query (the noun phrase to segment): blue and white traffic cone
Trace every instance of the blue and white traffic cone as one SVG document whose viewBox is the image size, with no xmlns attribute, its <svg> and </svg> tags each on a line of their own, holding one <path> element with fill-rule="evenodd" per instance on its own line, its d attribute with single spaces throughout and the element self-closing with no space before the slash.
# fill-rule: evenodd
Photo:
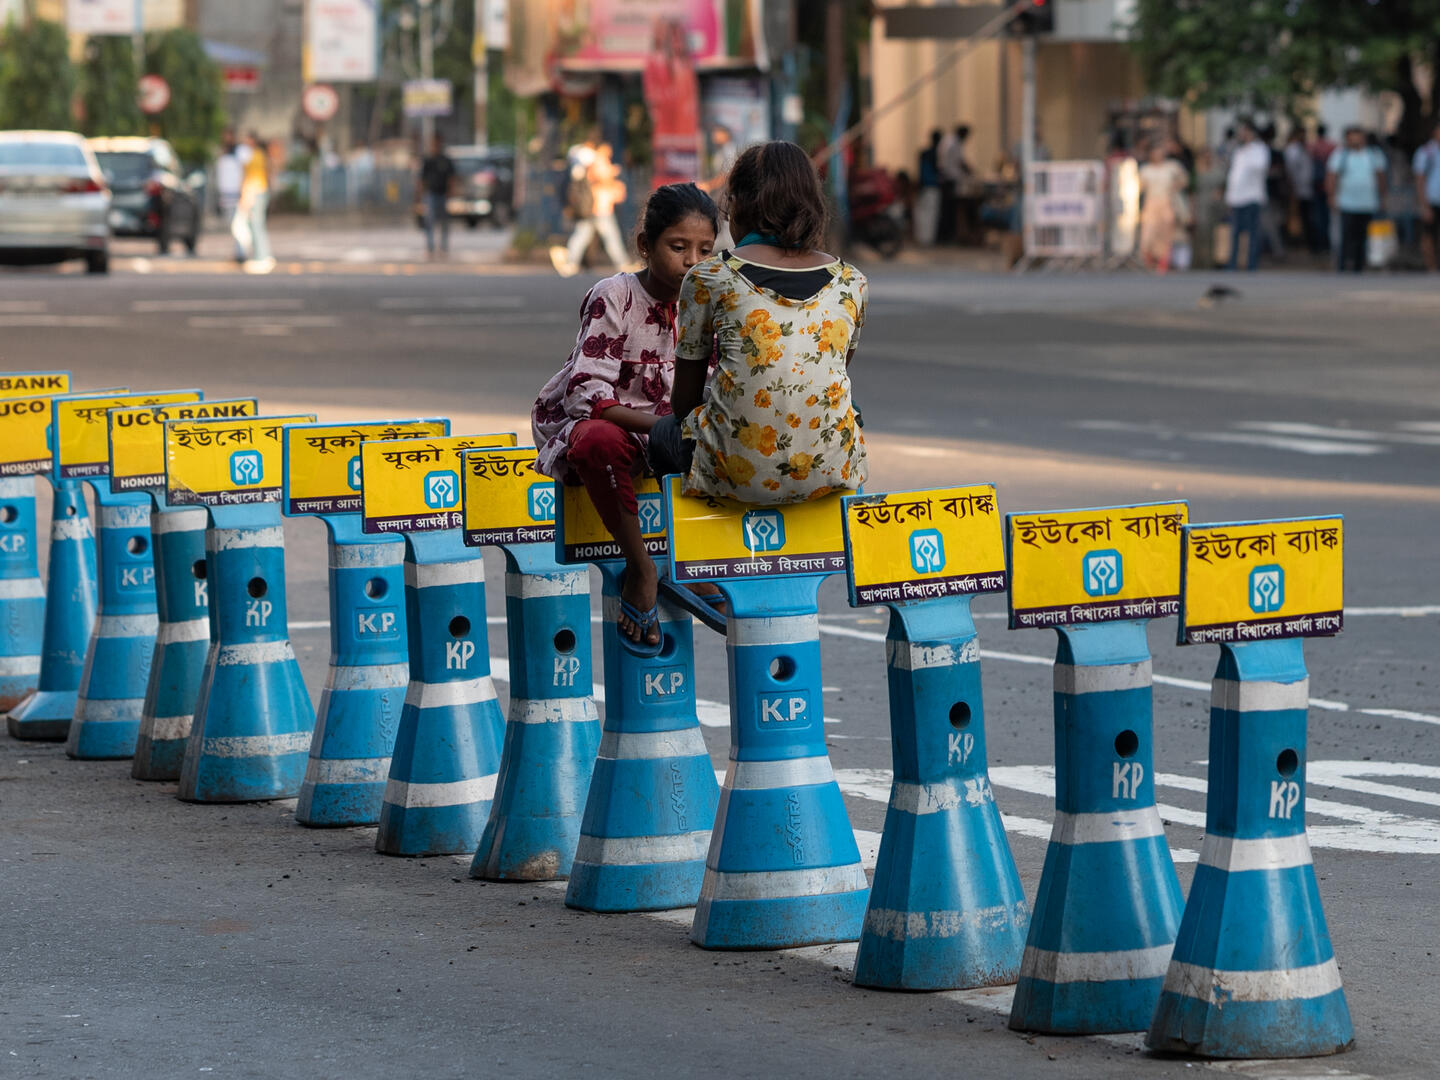
<svg viewBox="0 0 1440 1080">
<path fill-rule="evenodd" d="M 714 770 L 698 720 L 694 686 L 692 619 L 661 598 L 659 627 L 664 643 L 659 657 L 642 658 L 620 643 L 618 626 L 622 563 L 600 563 L 603 609 L 602 635 L 606 713 L 565 901 L 568 907 L 597 912 L 635 912 L 689 907 L 697 903 L 719 795 Z"/>
<path fill-rule="evenodd" d="M 1181 910 L 1181 892 L 1154 798 L 1152 676 L 1144 620 L 1058 628 L 1059 640 L 1054 672 L 1056 816 L 1035 905 L 1010 1019 L 1011 1029 L 1058 1034 L 1087 1034 L 1143 1031 L 1148 1026 L 1170 957 Z"/>
<path fill-rule="evenodd" d="M 331 649 L 329 669 L 296 812 L 296 821 L 309 826 L 371 826 L 379 821 L 394 743 L 409 680 L 404 593 L 404 545 L 402 537 L 364 535 L 358 515 L 327 515 Z"/>
<path fill-rule="evenodd" d="M 98 613 L 87 652 L 74 718 L 67 733 L 66 754 L 81 760 L 127 759 L 135 753 L 158 627 L 158 617 L 148 495 L 113 493 L 107 480 L 91 480 L 96 499 L 99 599 Z"/>
<path fill-rule="evenodd" d="M 205 539 L 208 516 L 204 508 L 157 508 L 152 511 L 151 522 L 159 625 L 141 717 L 131 777 L 140 780 L 179 780 L 210 643 L 210 630 Z"/>
<path fill-rule="evenodd" d="M 180 777 L 179 798 L 201 803 L 255 801 L 295 797 L 300 787 L 314 723 L 314 711 L 288 636 L 283 526 L 278 502 L 211 508 L 206 543 L 212 638 Z"/>
<path fill-rule="evenodd" d="M 821 576 L 726 582 L 722 587 L 731 607 L 727 633 L 732 738 L 729 769 L 724 780 L 691 939 L 701 947 L 723 949 L 771 949 L 856 940 L 860 935 L 869 891 L 855 838 L 825 746 L 817 594 Z"/>
<path fill-rule="evenodd" d="M 479 551 L 465 546 L 459 529 L 407 534 L 404 570 L 410 680 L 401 715 L 380 815 L 376 850 L 393 855 L 473 854 L 478 847 L 494 799 L 505 725 L 490 672 L 483 561 Z"/>
<path fill-rule="evenodd" d="M 1206 831 L 1163 990 L 1146 1040 L 1150 1048 L 1214 1058 L 1282 1058 L 1327 1055 L 1347 1049 L 1353 1042 L 1352 1025 L 1317 886 L 1305 824 L 1305 773 L 1308 678 L 1300 639 L 1223 646 L 1213 684 Z"/>
<path fill-rule="evenodd" d="M 920 990 L 960 989 L 1013 983 L 1018 975 L 1030 913 L 988 776 L 978 639 L 971 614 L 969 596 L 891 607 L 891 626 L 886 642 L 894 780 L 854 971 L 855 985 L 887 989 Z"/>
<path fill-rule="evenodd" d="M 495 800 L 471 868 L 471 877 L 492 880 L 540 881 L 570 876 L 600 736 L 600 725 L 592 694 L 588 570 L 563 567 L 554 561 L 553 544 L 506 546 L 506 598 L 510 688 L 510 705 Z"/>
<path fill-rule="evenodd" d="M 38 688 L 44 625 L 44 590 L 38 569 L 37 546 L 35 480 L 31 475 L 0 478 L 0 631 L 0 710 L 8 711 Z"/>
<path fill-rule="evenodd" d="M 40 672 L 37 690 L 8 713 L 7 726 L 11 735 L 19 739 L 65 740 L 74 715 L 87 649 L 95 618 L 98 600 L 94 532 L 79 480 L 51 479 L 54 486 Z"/>
</svg>

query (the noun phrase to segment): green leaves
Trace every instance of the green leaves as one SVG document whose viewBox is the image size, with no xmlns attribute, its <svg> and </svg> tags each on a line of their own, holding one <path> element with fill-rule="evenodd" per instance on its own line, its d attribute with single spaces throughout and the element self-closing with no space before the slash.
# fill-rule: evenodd
<svg viewBox="0 0 1440 1080">
<path fill-rule="evenodd" d="M 147 37 L 146 70 L 165 78 L 171 90 L 171 100 L 165 110 L 151 120 L 160 134 L 168 140 L 182 160 L 192 165 L 208 162 L 224 131 L 223 82 L 220 67 L 205 54 L 200 37 L 192 31 L 178 28 Z"/>
<path fill-rule="evenodd" d="M 25 29 L 10 23 L 5 29 L 3 45 L 0 49 L 0 128 L 25 128 L 71 130 L 75 127 L 73 104 L 77 81 L 75 69 L 69 58 L 66 33 L 59 23 L 36 19 Z"/>
<path fill-rule="evenodd" d="M 138 76 L 135 68 L 132 42 L 130 38 L 117 36 L 95 36 L 88 39 L 82 71 L 82 123 L 85 134 L 92 136 L 140 135 L 145 133 L 144 117 L 137 103 Z"/>
</svg>

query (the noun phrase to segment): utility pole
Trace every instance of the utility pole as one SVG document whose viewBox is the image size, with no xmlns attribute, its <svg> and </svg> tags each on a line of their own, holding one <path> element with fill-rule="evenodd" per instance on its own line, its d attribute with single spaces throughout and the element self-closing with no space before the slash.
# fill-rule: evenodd
<svg viewBox="0 0 1440 1080">
<path fill-rule="evenodd" d="M 1021 139 L 1022 161 L 1022 176 L 1028 175 L 1027 170 L 1034 161 L 1036 148 L 1036 37 L 1034 33 L 1026 33 L 1022 39 L 1022 76 L 1023 82 L 1022 105 L 1022 135 Z"/>
<path fill-rule="evenodd" d="M 845 28 L 846 6 L 845 0 L 828 0 L 825 15 L 825 47 L 827 106 L 827 121 L 831 124 L 837 123 L 837 115 L 842 105 L 844 83 L 847 77 L 845 41 Z"/>
<path fill-rule="evenodd" d="M 489 14 L 489 0 L 474 0 L 474 34 L 472 46 L 472 58 L 474 83 L 473 94 L 473 111 L 474 145 L 488 146 L 489 66 L 488 62 L 490 43 L 487 39 L 487 21 Z"/>
<path fill-rule="evenodd" d="M 421 77 L 427 81 L 434 77 L 434 47 L 432 17 L 433 0 L 417 0 L 419 8 L 419 50 Z M 435 131 L 435 118 L 425 114 L 422 118 L 422 154 L 428 153 Z"/>
</svg>

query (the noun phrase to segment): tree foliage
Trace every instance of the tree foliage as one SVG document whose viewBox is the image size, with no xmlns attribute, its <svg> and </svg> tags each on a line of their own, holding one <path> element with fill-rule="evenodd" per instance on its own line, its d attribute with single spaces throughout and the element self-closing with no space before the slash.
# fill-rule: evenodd
<svg viewBox="0 0 1440 1080">
<path fill-rule="evenodd" d="M 1398 94 L 1405 109 L 1399 133 L 1408 144 L 1422 141 L 1426 126 L 1440 111 L 1440 81 L 1417 78 L 1420 69 L 1440 71 L 1440 0 L 1137 0 L 1133 43 L 1152 91 L 1199 107 L 1228 106 L 1252 109 L 1275 115 L 1303 116 L 1313 95 L 1327 89 L 1354 88 Z"/>
<path fill-rule="evenodd" d="M 192 30 L 177 28 L 147 37 L 146 72 L 161 75 L 169 85 L 171 97 L 167 108 L 151 119 L 159 134 L 168 140 L 182 160 L 191 164 L 205 163 L 210 159 L 224 131 L 223 76 L 220 68 L 204 51 L 201 39 Z"/>
<path fill-rule="evenodd" d="M 90 136 L 135 135 L 146 133 L 145 120 L 137 101 L 137 76 L 132 40 L 127 37 L 107 35 L 91 37 L 87 42 L 81 82 L 84 130 Z"/>
<path fill-rule="evenodd" d="M 67 37 L 64 28 L 58 23 L 36 19 L 24 28 L 8 24 L 0 51 L 0 129 L 19 128 L 71 130 L 74 126 L 73 101 L 77 81 L 74 67 L 69 58 Z"/>
</svg>

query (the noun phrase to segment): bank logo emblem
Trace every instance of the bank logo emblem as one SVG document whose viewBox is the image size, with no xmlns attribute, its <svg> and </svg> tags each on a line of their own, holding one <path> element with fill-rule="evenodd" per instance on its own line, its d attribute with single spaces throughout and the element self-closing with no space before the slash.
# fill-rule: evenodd
<svg viewBox="0 0 1440 1080">
<path fill-rule="evenodd" d="M 1121 553 L 1112 549 L 1091 551 L 1083 557 L 1082 566 L 1084 591 L 1089 595 L 1095 597 L 1111 596 L 1119 593 L 1123 585 L 1123 565 Z"/>
<path fill-rule="evenodd" d="M 1249 580 L 1249 603 L 1253 612 L 1260 614 L 1278 612 L 1284 605 L 1284 569 L 1278 565 L 1272 564 L 1254 568 L 1251 572 Z"/>
<path fill-rule="evenodd" d="M 348 464 L 348 469 L 347 482 L 351 490 L 356 491 L 360 491 L 362 486 L 362 478 L 361 459 L 358 455 L 351 458 Z"/>
<path fill-rule="evenodd" d="M 642 534 L 651 534 L 663 531 L 664 525 L 662 501 L 659 494 L 653 493 L 637 495 L 637 514 Z"/>
<path fill-rule="evenodd" d="M 528 511 L 532 520 L 538 522 L 548 522 L 553 520 L 555 512 L 555 491 L 553 482 L 546 481 L 531 485 L 528 491 Z"/>
<path fill-rule="evenodd" d="M 424 493 L 427 506 L 436 510 L 444 510 L 453 508 L 459 500 L 459 478 L 453 470 L 437 470 L 427 474 L 424 480 Z"/>
<path fill-rule="evenodd" d="M 742 518 L 742 528 L 746 546 L 752 553 L 777 551 L 785 547 L 786 539 L 784 517 L 776 510 L 753 510 L 746 512 Z"/>
<path fill-rule="evenodd" d="M 254 450 L 241 450 L 233 453 L 229 459 L 231 482 L 238 486 L 245 486 L 257 484 L 263 479 L 263 459 L 261 454 Z"/>
<path fill-rule="evenodd" d="M 913 531 L 909 539 L 911 563 L 916 574 L 928 574 L 942 571 L 946 563 L 943 538 L 939 531 L 931 529 Z"/>
</svg>

